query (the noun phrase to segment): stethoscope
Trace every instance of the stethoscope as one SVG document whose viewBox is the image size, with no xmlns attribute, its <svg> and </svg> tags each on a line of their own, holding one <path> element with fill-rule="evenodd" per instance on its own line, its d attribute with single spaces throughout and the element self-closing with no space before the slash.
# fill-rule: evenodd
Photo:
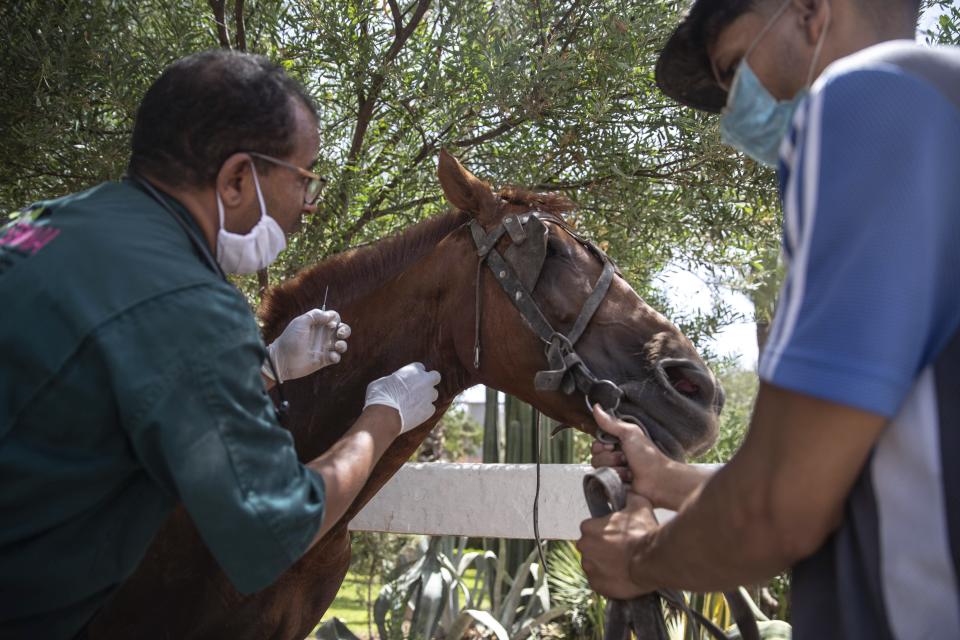
<svg viewBox="0 0 960 640">
<path fill-rule="evenodd" d="M 145 190 L 149 196 L 153 199 L 174 219 L 184 232 L 191 243 L 209 267 L 225 281 L 232 286 L 222 268 L 211 253 L 207 245 L 186 223 L 153 186 L 148 181 L 128 172 L 127 177 Z M 276 382 L 276 388 L 279 404 L 275 408 L 278 421 L 282 426 L 286 427 L 286 420 L 289 413 L 289 404 L 285 399 L 279 375 L 268 350 L 266 360 Z"/>
</svg>

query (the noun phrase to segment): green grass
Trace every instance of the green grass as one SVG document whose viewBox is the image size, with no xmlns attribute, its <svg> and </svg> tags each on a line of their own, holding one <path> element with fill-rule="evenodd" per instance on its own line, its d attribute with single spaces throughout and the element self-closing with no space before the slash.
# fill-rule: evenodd
<svg viewBox="0 0 960 640">
<path fill-rule="evenodd" d="M 367 637 L 368 612 L 366 606 L 366 596 L 367 586 L 366 581 L 349 571 L 334 601 L 321 620 L 321 623 L 336 617 L 346 624 L 353 633 L 362 638 Z M 380 580 L 375 578 L 371 591 L 371 597 L 375 601 L 380 589 Z M 375 623 L 371 620 L 373 627 L 375 635 Z"/>
</svg>

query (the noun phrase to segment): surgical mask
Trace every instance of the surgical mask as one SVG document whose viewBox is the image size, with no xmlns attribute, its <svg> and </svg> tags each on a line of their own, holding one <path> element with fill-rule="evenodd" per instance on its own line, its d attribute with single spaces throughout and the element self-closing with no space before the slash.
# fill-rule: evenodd
<svg viewBox="0 0 960 640">
<path fill-rule="evenodd" d="M 790 4 L 792 0 L 787 0 L 768 22 L 741 59 L 729 93 L 728 99 L 720 120 L 721 138 L 723 142 L 736 148 L 764 165 L 775 167 L 778 162 L 780 144 L 789 130 L 795 111 L 808 92 L 829 24 L 829 15 L 820 35 L 808 72 L 805 87 L 789 100 L 779 101 L 771 95 L 750 67 L 747 61 L 750 53 Z"/>
<path fill-rule="evenodd" d="M 236 274 L 251 274 L 265 268 L 275 261 L 280 252 L 286 247 L 286 236 L 277 222 L 267 213 L 255 166 L 251 163 L 252 173 L 260 208 L 261 216 L 256 225 L 246 234 L 238 234 L 227 231 L 224 226 L 224 208 L 218 191 L 216 195 L 220 226 L 217 239 L 217 260 L 225 272 Z"/>
</svg>

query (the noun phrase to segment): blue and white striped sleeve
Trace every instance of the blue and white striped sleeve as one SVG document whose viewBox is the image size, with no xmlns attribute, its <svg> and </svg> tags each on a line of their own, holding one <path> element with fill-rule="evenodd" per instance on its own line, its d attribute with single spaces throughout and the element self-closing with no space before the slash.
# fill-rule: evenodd
<svg viewBox="0 0 960 640">
<path fill-rule="evenodd" d="M 760 377 L 773 385 L 889 417 L 894 415 L 917 375 L 943 345 L 960 320 L 960 118 L 955 107 L 931 85 L 890 65 L 842 72 L 819 83 L 798 116 L 799 134 L 786 151 L 790 175 L 783 189 L 787 270 L 774 325 L 760 363 Z"/>
</svg>

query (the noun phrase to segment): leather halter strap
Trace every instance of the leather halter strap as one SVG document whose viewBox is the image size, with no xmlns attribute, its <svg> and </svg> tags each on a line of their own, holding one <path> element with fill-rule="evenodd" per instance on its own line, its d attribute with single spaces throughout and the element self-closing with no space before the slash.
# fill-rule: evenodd
<svg viewBox="0 0 960 640">
<path fill-rule="evenodd" d="M 543 314 L 533 298 L 531 292 L 527 291 L 513 268 L 494 247 L 507 230 L 507 226 L 502 223 L 486 234 L 483 228 L 475 219 L 469 225 L 477 250 L 479 260 L 478 269 L 485 261 L 503 289 L 526 323 L 544 342 L 548 342 L 554 331 L 550 323 Z M 530 214 L 521 217 L 520 222 L 526 222 Z"/>
<path fill-rule="evenodd" d="M 575 346 L 606 296 L 614 276 L 619 273 L 614 264 L 596 245 L 580 236 L 559 217 L 542 212 L 508 216 L 488 233 L 475 219 L 468 224 L 477 250 L 478 261 L 476 306 L 475 367 L 479 369 L 481 300 L 481 281 L 482 263 L 486 263 L 502 288 L 525 322 L 544 344 L 549 368 L 536 374 L 535 389 L 547 391 L 561 391 L 567 394 L 579 389 L 586 397 L 589 405 L 591 394 L 607 396 L 601 399 L 603 406 L 612 409 L 618 405 L 623 392 L 614 384 L 599 380 L 589 369 L 576 352 Z M 595 255 L 603 264 L 603 270 L 569 332 L 565 334 L 556 330 L 545 316 L 529 290 L 524 286 L 521 278 L 495 247 L 506 233 L 514 244 L 520 244 L 527 238 L 522 226 L 533 217 L 556 224 Z"/>
</svg>

